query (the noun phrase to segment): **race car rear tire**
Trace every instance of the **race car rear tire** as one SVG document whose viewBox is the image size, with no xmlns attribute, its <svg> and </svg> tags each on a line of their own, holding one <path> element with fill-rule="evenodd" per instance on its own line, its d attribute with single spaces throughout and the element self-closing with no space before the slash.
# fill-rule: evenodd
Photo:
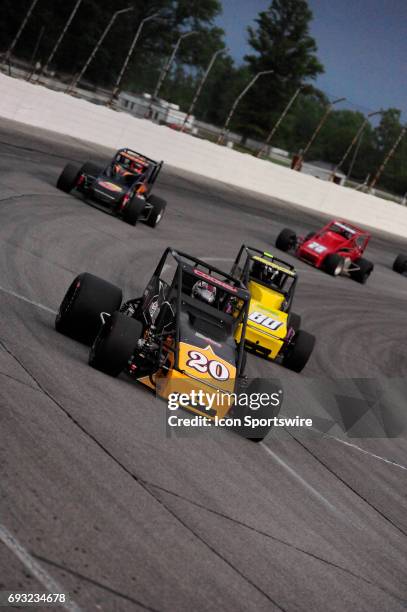
<svg viewBox="0 0 407 612">
<path fill-rule="evenodd" d="M 334 253 L 327 256 L 323 263 L 323 268 L 325 272 L 333 276 L 338 276 L 342 274 L 344 269 L 345 261 L 343 257 L 339 255 Z"/>
<path fill-rule="evenodd" d="M 279 234 L 276 239 L 275 245 L 278 249 L 286 252 L 295 247 L 296 242 L 297 238 L 296 233 L 292 230 L 288 228 L 284 228 Z"/>
<path fill-rule="evenodd" d="M 374 264 L 366 259 L 360 258 L 354 262 L 360 269 L 350 272 L 351 278 L 357 282 L 361 284 L 365 284 L 370 275 L 374 268 Z"/>
<path fill-rule="evenodd" d="M 289 328 L 293 328 L 296 333 L 300 328 L 301 326 L 301 316 L 295 313 L 291 312 L 289 315 L 288 320 L 288 326 Z"/>
<path fill-rule="evenodd" d="M 249 416 L 256 419 L 270 419 L 278 416 L 281 408 L 281 399 L 277 406 L 261 406 L 255 410 L 248 405 L 244 405 L 246 402 L 241 402 L 242 405 L 234 405 L 227 417 L 239 418 L 241 423 L 234 426 L 234 431 L 239 435 L 246 438 L 255 443 L 261 442 L 266 437 L 274 425 L 270 424 L 259 425 L 253 428 L 245 425 L 245 417 Z M 275 394 L 280 397 L 280 385 L 270 380 L 255 378 L 249 384 L 246 388 L 241 388 L 237 390 L 238 396 L 245 394 L 249 400 L 255 395 L 266 394 L 270 395 Z"/>
<path fill-rule="evenodd" d="M 69 193 L 75 186 L 77 182 L 81 169 L 79 165 L 69 163 L 65 166 L 58 179 L 56 185 L 57 188 L 65 192 L 65 193 Z"/>
<path fill-rule="evenodd" d="M 407 255 L 399 254 L 396 258 L 394 262 L 392 267 L 395 272 L 402 274 L 406 272 L 407 272 Z"/>
<path fill-rule="evenodd" d="M 93 162 L 88 161 L 84 163 L 81 169 L 81 172 L 86 175 L 95 177 L 102 173 L 103 170 L 104 169 Z"/>
<path fill-rule="evenodd" d="M 153 207 L 147 220 L 145 224 L 151 227 L 156 227 L 163 217 L 167 202 L 163 199 L 154 195 L 148 197 L 148 201 Z"/>
<path fill-rule="evenodd" d="M 299 330 L 296 334 L 292 345 L 288 349 L 283 358 L 282 364 L 286 367 L 296 372 L 301 372 L 307 363 L 313 351 L 315 344 L 315 336 L 303 330 Z"/>
<path fill-rule="evenodd" d="M 143 212 L 145 208 L 146 204 L 144 199 L 136 196 L 134 196 L 128 203 L 124 209 L 122 215 L 123 220 L 131 225 L 135 226 L 139 218 Z"/>
<path fill-rule="evenodd" d="M 107 318 L 106 322 L 99 331 L 90 350 L 89 357 L 89 365 L 113 377 L 117 377 L 125 368 L 133 354 L 138 341 L 142 337 L 143 328 L 142 323 L 139 321 L 119 312 L 114 312 L 111 317 Z"/>
<path fill-rule="evenodd" d="M 239 376 L 243 376 L 244 374 L 247 362 L 247 353 L 245 349 L 243 351 L 241 367 Z"/>
<path fill-rule="evenodd" d="M 55 327 L 58 332 L 89 345 L 93 342 L 102 324 L 101 312 L 111 313 L 119 309 L 122 301 L 122 291 L 114 285 L 90 273 L 82 273 L 75 278 L 68 289 L 61 303 L 55 322 Z"/>
</svg>

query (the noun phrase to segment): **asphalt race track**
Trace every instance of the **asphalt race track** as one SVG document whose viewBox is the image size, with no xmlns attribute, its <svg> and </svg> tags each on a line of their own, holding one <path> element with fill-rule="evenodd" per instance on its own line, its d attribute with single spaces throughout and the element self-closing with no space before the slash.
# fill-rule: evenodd
<svg viewBox="0 0 407 612">
<path fill-rule="evenodd" d="M 228 268 L 241 242 L 270 249 L 282 226 L 308 230 L 318 226 L 317 217 L 272 200 L 165 168 L 155 190 L 169 201 L 165 218 L 155 230 L 141 224 L 134 228 L 56 190 L 54 184 L 63 165 L 69 160 L 106 159 L 109 151 L 2 120 L 0 132 L 0 589 L 30 592 L 60 587 L 71 595 L 67 610 L 106 611 L 151 610 L 163 612 L 204 611 L 402 611 L 407 605 L 406 569 L 407 547 L 407 438 L 360 439 L 276 430 L 264 443 L 257 445 L 226 431 L 167 437 L 165 433 L 165 405 L 143 388 L 123 379 L 111 379 L 87 366 L 87 348 L 54 332 L 54 313 L 71 279 L 81 271 L 91 271 L 123 287 L 126 298 L 140 294 L 165 246 L 172 245 Z M 297 262 L 301 275 L 294 309 L 303 315 L 304 327 L 318 336 L 315 352 L 302 376 L 249 355 L 248 375 L 280 377 L 287 393 L 283 412 L 298 414 L 298 407 L 316 409 L 300 395 L 304 380 L 356 377 L 395 377 L 395 396 L 406 400 L 400 380 L 407 376 L 406 330 L 407 279 L 392 272 L 391 263 L 403 245 L 384 236 L 375 236 L 367 252 L 376 269 L 365 287 L 345 278 L 333 278 Z"/>
</svg>

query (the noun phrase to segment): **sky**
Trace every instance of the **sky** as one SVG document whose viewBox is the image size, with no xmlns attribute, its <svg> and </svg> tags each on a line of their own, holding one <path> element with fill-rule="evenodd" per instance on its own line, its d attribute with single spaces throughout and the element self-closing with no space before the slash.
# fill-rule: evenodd
<svg viewBox="0 0 407 612">
<path fill-rule="evenodd" d="M 318 46 L 318 57 L 325 68 L 325 73 L 317 78 L 315 84 L 331 97 L 346 97 L 348 101 L 343 107 L 351 108 L 365 113 L 383 108 L 396 107 L 403 111 L 403 120 L 407 121 L 407 0 L 307 0 L 314 16 L 309 28 Z M 271 0 L 222 0 L 223 8 L 223 15 L 217 19 L 217 24 L 225 30 L 226 42 L 232 56 L 239 65 L 243 57 L 251 49 L 247 46 L 247 25 L 255 25 L 253 21 L 259 12 L 268 8 Z"/>
</svg>

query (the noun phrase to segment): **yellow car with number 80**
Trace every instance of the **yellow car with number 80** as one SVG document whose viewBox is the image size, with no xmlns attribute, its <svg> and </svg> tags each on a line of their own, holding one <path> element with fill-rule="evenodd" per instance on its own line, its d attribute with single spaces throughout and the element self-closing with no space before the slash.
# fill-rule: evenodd
<svg viewBox="0 0 407 612">
<path fill-rule="evenodd" d="M 292 312 L 291 309 L 298 277 L 294 267 L 271 254 L 253 247 L 242 245 L 232 267 L 231 274 L 243 282 L 249 290 L 251 297 L 245 337 L 245 345 L 246 349 L 262 355 L 272 360 L 277 360 L 286 367 L 298 372 L 302 371 L 311 356 L 315 343 L 315 337 L 307 332 L 300 329 L 301 321 L 300 316 Z M 241 333 L 242 328 L 237 329 L 236 340 Z"/>
</svg>

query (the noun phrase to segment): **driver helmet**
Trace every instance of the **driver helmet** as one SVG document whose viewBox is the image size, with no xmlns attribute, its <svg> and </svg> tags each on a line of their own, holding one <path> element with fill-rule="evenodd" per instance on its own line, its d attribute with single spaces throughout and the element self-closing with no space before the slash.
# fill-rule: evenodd
<svg viewBox="0 0 407 612">
<path fill-rule="evenodd" d="M 278 283 L 280 276 L 280 272 L 274 268 L 269 266 L 265 266 L 263 270 L 263 282 L 278 284 Z"/>
<path fill-rule="evenodd" d="M 211 305 L 215 302 L 216 296 L 216 288 L 212 285 L 204 281 L 199 281 L 194 284 L 192 291 L 192 295 L 196 298 Z"/>
<path fill-rule="evenodd" d="M 130 164 L 130 170 L 135 173 L 140 174 L 142 173 L 144 169 L 142 165 L 142 164 L 132 161 Z"/>
<path fill-rule="evenodd" d="M 113 168 L 113 175 L 122 175 L 126 172 L 125 171 L 121 165 L 122 164 L 116 163 Z"/>
</svg>

